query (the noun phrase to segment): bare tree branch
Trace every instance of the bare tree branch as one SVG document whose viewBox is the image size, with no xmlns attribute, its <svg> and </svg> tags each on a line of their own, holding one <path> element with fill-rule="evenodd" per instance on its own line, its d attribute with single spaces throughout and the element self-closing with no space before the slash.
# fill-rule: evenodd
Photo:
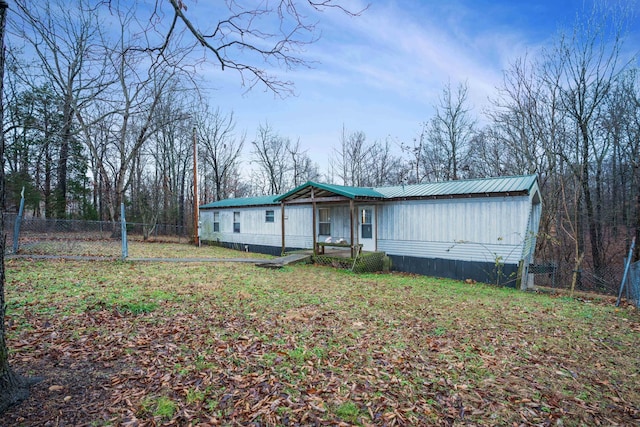
<svg viewBox="0 0 640 427">
<path fill-rule="evenodd" d="M 349 10 L 334 0 L 315 1 L 311 0 L 304 1 L 284 0 L 272 3 L 266 2 L 247 8 L 231 0 L 227 1 L 226 5 L 230 15 L 218 21 L 212 31 L 208 32 L 198 27 L 188 15 L 186 2 L 182 0 L 168 0 L 174 12 L 173 20 L 165 35 L 164 41 L 158 49 L 163 49 L 176 31 L 176 24 L 179 20 L 185 25 L 186 29 L 205 50 L 212 53 L 222 70 L 230 69 L 238 71 L 243 86 L 248 86 L 248 90 L 260 85 L 277 95 L 282 97 L 293 94 L 293 83 L 271 74 L 265 69 L 265 65 L 275 64 L 287 70 L 299 67 L 308 67 L 312 64 L 300 55 L 305 46 L 315 42 L 320 38 L 316 33 L 316 22 L 311 21 L 301 10 L 301 6 L 306 5 L 316 12 L 321 12 L 327 9 L 336 9 L 350 16 L 359 16 L 365 9 L 355 12 Z M 276 16 L 279 22 L 276 31 L 268 28 L 264 21 Z M 158 1 L 155 9 L 159 8 Z"/>
</svg>

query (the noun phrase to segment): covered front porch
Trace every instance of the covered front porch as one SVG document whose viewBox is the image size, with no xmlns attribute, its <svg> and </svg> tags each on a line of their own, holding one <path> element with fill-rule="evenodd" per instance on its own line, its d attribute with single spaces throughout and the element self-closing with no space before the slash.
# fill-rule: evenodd
<svg viewBox="0 0 640 427">
<path fill-rule="evenodd" d="M 376 222 L 377 206 L 384 197 L 372 188 L 351 187 L 308 182 L 275 199 L 281 204 L 282 246 L 283 253 L 287 246 L 286 231 L 287 207 L 303 204 L 311 205 L 311 229 L 312 243 L 311 250 L 314 256 L 329 255 L 338 258 L 348 257 L 355 260 L 360 252 L 377 252 L 377 229 Z"/>
</svg>

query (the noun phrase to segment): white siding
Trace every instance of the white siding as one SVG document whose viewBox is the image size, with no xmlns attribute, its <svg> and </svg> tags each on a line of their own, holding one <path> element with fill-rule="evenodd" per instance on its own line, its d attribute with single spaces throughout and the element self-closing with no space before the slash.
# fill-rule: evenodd
<svg viewBox="0 0 640 427">
<path fill-rule="evenodd" d="M 340 205 L 338 206 L 331 206 L 331 234 L 334 239 L 338 239 L 342 238 L 350 242 L 351 231 L 350 224 L 350 213 L 348 205 Z"/>
<path fill-rule="evenodd" d="M 531 246 L 531 238 L 527 231 L 539 218 L 540 204 L 532 206 L 529 196 L 512 197 L 460 198 L 445 200 L 417 200 L 379 203 L 377 210 L 377 249 L 392 255 L 403 255 L 426 258 L 457 259 L 466 261 L 495 262 L 497 258 L 507 264 L 517 264 L 530 247 L 525 248 L 525 241 Z M 220 232 L 213 233 L 213 210 L 201 210 L 201 239 L 234 243 L 263 245 L 278 247 L 282 246 L 281 233 L 281 207 L 276 205 L 268 207 L 242 207 L 218 209 L 220 213 Z M 311 248 L 313 243 L 312 228 L 312 205 L 290 205 L 285 207 L 285 247 Z M 331 205 L 331 237 L 350 239 L 349 205 Z M 240 212 L 240 233 L 233 233 L 233 212 Z M 265 210 L 274 210 L 274 223 L 266 223 Z"/>
<path fill-rule="evenodd" d="M 378 240 L 378 250 L 390 255 L 408 256 L 422 258 L 431 258 L 486 262 L 494 263 L 498 257 L 502 263 L 509 264 L 517 264 L 520 259 L 521 245 L 491 244 L 442 242 L 419 241 L 413 240 L 404 241 L 398 240 Z"/>
<path fill-rule="evenodd" d="M 313 215 L 311 206 L 303 205 L 295 205 L 293 206 L 285 206 L 285 246 L 292 248 L 312 248 L 313 244 L 312 233 L 312 227 Z"/>
<path fill-rule="evenodd" d="M 200 212 L 201 224 L 200 238 L 204 240 L 282 247 L 281 230 L 282 219 L 280 206 L 271 206 L 269 207 L 242 207 L 204 210 Z M 286 206 L 285 211 L 285 225 L 286 239 L 285 243 L 287 247 L 312 248 L 311 226 L 312 220 L 312 214 L 310 206 L 300 206 Z M 240 233 L 233 233 L 233 212 L 240 212 Z M 213 232 L 213 224 L 214 212 L 219 212 L 219 232 Z M 266 222 L 266 210 L 274 210 L 274 222 Z"/>
<path fill-rule="evenodd" d="M 204 210 L 200 212 L 201 224 L 200 239 L 205 240 L 216 241 L 273 246 L 277 247 L 281 246 L 281 225 L 280 207 L 256 207 L 252 208 L 230 208 L 214 210 Z M 240 233 L 233 233 L 234 212 L 240 212 Z M 213 232 L 213 226 L 214 212 L 219 212 L 219 232 Z M 266 210 L 274 210 L 274 222 L 266 222 Z"/>
<path fill-rule="evenodd" d="M 378 224 L 378 249 L 392 255 L 405 255 L 429 258 L 458 259 L 469 261 L 485 261 L 494 262 L 497 256 L 505 263 L 517 263 L 522 255 L 522 248 L 526 235 L 529 206 L 528 196 L 523 197 L 483 198 L 413 201 L 382 204 L 379 209 Z"/>
<path fill-rule="evenodd" d="M 199 212 L 200 230 L 200 238 L 204 240 L 212 240 L 213 230 L 213 211 L 207 210 L 202 210 Z"/>
</svg>

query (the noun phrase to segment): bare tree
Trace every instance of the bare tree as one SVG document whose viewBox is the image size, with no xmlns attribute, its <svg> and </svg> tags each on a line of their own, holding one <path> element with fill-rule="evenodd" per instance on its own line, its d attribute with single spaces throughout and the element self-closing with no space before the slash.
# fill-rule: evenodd
<svg viewBox="0 0 640 427">
<path fill-rule="evenodd" d="M 629 97 L 629 104 L 633 106 L 632 112 L 628 121 L 626 121 L 627 145 L 623 151 L 629 155 L 625 162 L 631 166 L 631 175 L 630 182 L 635 192 L 635 196 L 631 190 L 629 199 L 633 201 L 635 197 L 635 209 L 631 209 L 631 213 L 635 210 L 635 214 L 631 215 L 631 222 L 635 228 L 635 238 L 636 244 L 634 256 L 634 261 L 640 261 L 640 228 L 640 75 L 636 72 L 632 76 L 631 83 L 626 92 Z"/>
<path fill-rule="evenodd" d="M 288 186 L 287 179 L 287 175 L 291 169 L 291 164 L 289 160 L 290 140 L 279 135 L 273 130 L 269 124 L 259 126 L 256 138 L 252 143 L 253 162 L 258 168 L 254 171 L 255 177 L 254 181 L 258 186 L 263 185 L 261 193 L 274 195 L 279 194 Z"/>
<path fill-rule="evenodd" d="M 66 215 L 69 155 L 75 132 L 74 127 L 74 119 L 81 104 L 96 96 L 103 88 L 103 74 L 97 71 L 96 66 L 100 64 L 103 53 L 99 43 L 100 29 L 97 12 L 84 0 L 77 0 L 74 7 L 69 8 L 69 3 L 60 1 L 35 3 L 24 0 L 15 0 L 19 19 L 12 21 L 12 31 L 28 42 L 36 54 L 40 65 L 43 78 L 50 82 L 52 88 L 61 103 L 62 126 L 59 132 L 59 150 L 56 168 L 57 172 L 55 192 L 55 216 L 62 217 Z"/>
<path fill-rule="evenodd" d="M 348 134 L 346 128 L 343 126 L 340 142 L 340 148 L 334 149 L 332 162 L 335 168 L 338 172 L 338 177 L 342 180 L 342 184 L 348 186 L 363 186 L 367 180 L 366 173 L 366 165 L 369 164 L 370 149 L 366 143 L 366 136 L 364 132 L 360 131 Z"/>
<path fill-rule="evenodd" d="M 469 162 L 471 173 L 470 177 L 496 177 L 511 174 L 512 164 L 510 160 L 510 150 L 503 144 L 502 137 L 490 125 L 475 133 L 469 157 Z"/>
<path fill-rule="evenodd" d="M 468 168 L 466 163 L 470 144 L 474 134 L 475 122 L 470 115 L 471 109 L 468 105 L 468 86 L 466 82 L 459 84 L 454 93 L 449 82 L 444 88 L 438 103 L 435 107 L 436 111 L 428 126 L 427 137 L 428 144 L 423 148 L 425 156 L 432 159 L 433 163 L 440 163 L 444 165 L 444 180 L 455 180 L 460 178 L 461 169 Z"/>
<path fill-rule="evenodd" d="M 199 157 L 204 166 L 203 171 L 205 175 L 205 185 L 212 188 L 212 197 L 214 201 L 225 199 L 231 195 L 231 186 L 232 176 L 237 173 L 240 158 L 245 142 L 245 135 L 235 135 L 235 121 L 233 113 L 225 114 L 218 108 L 212 112 L 205 110 L 199 117 L 197 121 L 197 130 L 199 149 Z"/>
<path fill-rule="evenodd" d="M 318 166 L 309 156 L 306 150 L 302 150 L 300 146 L 300 142 L 299 140 L 294 144 L 289 144 L 287 150 L 290 157 L 291 169 L 290 187 L 296 187 L 308 181 L 318 180 L 319 174 Z"/>
<path fill-rule="evenodd" d="M 561 78 L 558 88 L 562 107 L 571 119 L 577 130 L 578 141 L 575 151 L 561 153 L 566 160 L 575 162 L 574 172 L 578 178 L 582 189 L 590 241 L 592 263 L 596 274 L 604 267 L 601 188 L 601 174 L 596 171 L 593 177 L 591 166 L 595 160 L 596 165 L 602 162 L 602 153 L 597 153 L 607 147 L 596 147 L 595 133 L 599 115 L 615 80 L 626 64 L 621 63 L 620 54 L 623 42 L 620 24 L 609 20 L 607 15 L 595 10 L 587 19 L 577 22 L 570 36 L 561 35 L 554 48 L 546 54 L 547 63 L 556 64 Z M 595 178 L 595 184 L 592 188 L 592 178 Z"/>
<path fill-rule="evenodd" d="M 85 133 L 85 142 L 94 159 L 102 180 L 108 190 L 104 195 L 110 219 L 115 221 L 119 215 L 119 207 L 130 184 L 132 165 L 144 145 L 160 129 L 174 121 L 185 120 L 183 115 L 158 115 L 163 100 L 170 91 L 183 89 L 176 84 L 180 76 L 184 76 L 183 70 L 175 66 L 189 53 L 179 49 L 173 50 L 172 46 L 167 47 L 160 58 L 154 51 L 142 51 L 135 48 L 137 41 L 129 38 L 129 27 L 135 24 L 134 9 L 118 15 L 119 31 L 117 41 L 104 40 L 103 45 L 111 47 L 107 56 L 107 67 L 103 72 L 112 76 L 112 83 L 101 99 L 94 99 L 94 104 L 86 106 L 83 110 L 78 109 L 77 118 Z M 91 138 L 87 130 L 94 125 L 105 121 L 110 123 L 102 141 Z M 102 146 L 106 147 L 107 157 L 101 156 Z"/>
<path fill-rule="evenodd" d="M 252 181 L 255 194 L 279 194 L 288 190 L 309 180 L 315 180 L 319 177 L 318 167 L 301 147 L 298 140 L 294 145 L 288 137 L 283 137 L 273 130 L 269 124 L 260 125 L 255 140 L 251 143 L 253 147 L 251 163 L 257 167 L 252 170 Z"/>
<path fill-rule="evenodd" d="M 634 162 L 626 155 L 635 151 L 627 141 L 633 141 L 633 80 L 623 79 L 629 63 L 621 59 L 623 20 L 613 19 L 601 10 L 594 10 L 592 14 L 577 21 L 571 32 L 559 35 L 552 45 L 532 60 L 526 57 L 519 59 L 508 69 L 489 116 L 492 121 L 484 133 L 483 152 L 487 159 L 492 159 L 498 171 L 509 173 L 538 173 L 545 200 L 538 242 L 538 255 L 566 261 L 565 280 L 573 275 L 577 286 L 582 286 L 581 279 L 591 278 L 591 286 L 603 286 L 604 270 L 620 257 L 619 246 L 611 236 L 617 232 L 617 223 L 630 228 L 630 221 L 618 217 L 617 211 L 624 215 L 634 215 L 635 209 L 616 205 L 636 192 L 630 165 Z M 579 271 L 587 271 L 589 275 L 582 275 Z"/>
<path fill-rule="evenodd" d="M 366 185 L 371 186 L 378 186 L 395 185 L 407 182 L 410 174 L 409 167 L 403 160 L 402 156 L 394 154 L 393 146 L 389 137 L 382 141 L 376 141 L 370 148 L 370 162 L 366 167 L 369 172 L 369 178 Z"/>
<path fill-rule="evenodd" d="M 568 250 L 577 242 L 580 254 L 584 249 L 584 243 L 577 234 L 566 234 L 578 231 L 578 224 L 573 215 L 567 216 L 567 205 L 577 208 L 581 202 L 577 199 L 567 204 L 562 195 L 576 195 L 567 179 L 570 163 L 558 156 L 572 141 L 572 134 L 568 129 L 567 115 L 562 107 L 559 86 L 561 73 L 552 64 L 526 57 L 516 59 L 505 72 L 502 85 L 493 101 L 494 109 L 488 113 L 491 123 L 485 131 L 480 156 L 486 165 L 494 164 L 492 172 L 497 175 L 538 173 L 540 186 L 545 195 L 538 244 L 538 255 L 559 258 L 561 251 Z M 567 221 L 571 222 L 570 226 L 562 226 Z M 559 237 L 557 230 L 564 230 Z"/>
<path fill-rule="evenodd" d="M 612 152 L 608 163 L 610 194 L 606 203 L 608 207 L 605 212 L 609 214 L 615 236 L 618 236 L 618 227 L 625 231 L 628 243 L 635 234 L 636 242 L 640 242 L 640 69 L 634 68 L 622 74 L 613 87 L 607 100 L 605 112 L 598 127 L 602 131 L 606 131 L 605 137 L 609 138 Z M 640 260 L 640 245 L 636 245 L 634 260 Z"/>
<path fill-rule="evenodd" d="M 530 60 L 525 56 L 516 60 L 505 72 L 502 86 L 493 102 L 496 108 L 487 115 L 492 119 L 490 134 L 503 148 L 500 156 L 504 159 L 503 164 L 504 172 L 515 174 L 538 173 L 545 177 L 556 168 L 556 153 L 560 150 L 567 138 L 565 114 L 560 105 L 560 92 L 557 85 L 559 77 L 556 73 L 544 72 L 544 65 Z"/>
<path fill-rule="evenodd" d="M 132 181 L 129 191 L 132 207 L 137 206 L 136 200 L 138 195 L 147 203 L 139 206 L 143 221 L 153 228 L 155 221 L 161 219 L 164 224 L 171 224 L 177 227 L 185 227 L 187 218 L 186 211 L 189 185 L 191 181 L 193 162 L 193 124 L 195 120 L 187 112 L 192 108 L 191 103 L 178 82 L 174 80 L 162 95 L 153 120 L 157 129 L 143 145 L 136 156 L 139 160 L 133 162 L 141 171 L 137 174 L 132 170 L 133 177 L 139 177 L 137 182 Z"/>
<path fill-rule="evenodd" d="M 411 145 L 402 143 L 400 147 L 402 152 L 406 154 L 409 158 L 407 162 L 408 170 L 407 169 L 406 179 L 408 183 L 420 183 L 425 179 L 423 148 L 425 144 L 426 135 L 425 133 L 426 127 L 422 124 L 421 130 L 418 136 L 414 138 Z"/>
</svg>

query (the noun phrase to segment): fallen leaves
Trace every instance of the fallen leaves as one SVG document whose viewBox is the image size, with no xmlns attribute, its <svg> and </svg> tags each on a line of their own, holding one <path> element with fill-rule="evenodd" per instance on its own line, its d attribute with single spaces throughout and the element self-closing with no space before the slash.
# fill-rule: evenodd
<svg viewBox="0 0 640 427">
<path fill-rule="evenodd" d="M 121 281 L 135 283 L 138 290 L 128 292 L 126 301 L 102 298 L 97 287 L 112 287 L 100 265 L 90 265 L 99 283 L 74 278 L 75 303 L 87 301 L 83 310 L 69 310 L 69 302 L 57 297 L 22 305 L 9 327 L 12 365 L 48 376 L 41 389 L 34 390 L 34 399 L 8 415 L 18 425 L 41 425 L 63 416 L 67 425 L 105 424 L 131 426 L 184 425 L 455 425 L 554 425 L 559 419 L 587 425 L 632 424 L 638 420 L 637 360 L 634 356 L 637 332 L 625 325 L 637 325 L 637 321 L 602 317 L 597 324 L 568 317 L 560 304 L 552 305 L 549 300 L 491 291 L 483 285 L 465 286 L 463 292 L 490 293 L 491 300 L 446 291 L 446 284 L 431 285 L 416 278 L 376 276 L 376 282 L 312 267 L 295 268 L 294 272 L 261 270 L 258 277 L 252 267 L 238 266 L 219 269 L 213 278 L 210 271 L 185 270 L 189 284 L 184 288 L 156 277 L 180 277 L 180 271 L 141 274 L 142 267 L 123 269 Z M 163 295 L 150 310 L 120 310 L 125 304 L 143 303 L 153 295 Z M 160 411 L 162 401 L 176 406 L 169 412 Z M 29 297 L 11 295 L 15 309 L 20 299 Z M 28 292 L 40 292 L 34 282 Z M 32 424 L 24 422 L 31 414 Z"/>
</svg>

